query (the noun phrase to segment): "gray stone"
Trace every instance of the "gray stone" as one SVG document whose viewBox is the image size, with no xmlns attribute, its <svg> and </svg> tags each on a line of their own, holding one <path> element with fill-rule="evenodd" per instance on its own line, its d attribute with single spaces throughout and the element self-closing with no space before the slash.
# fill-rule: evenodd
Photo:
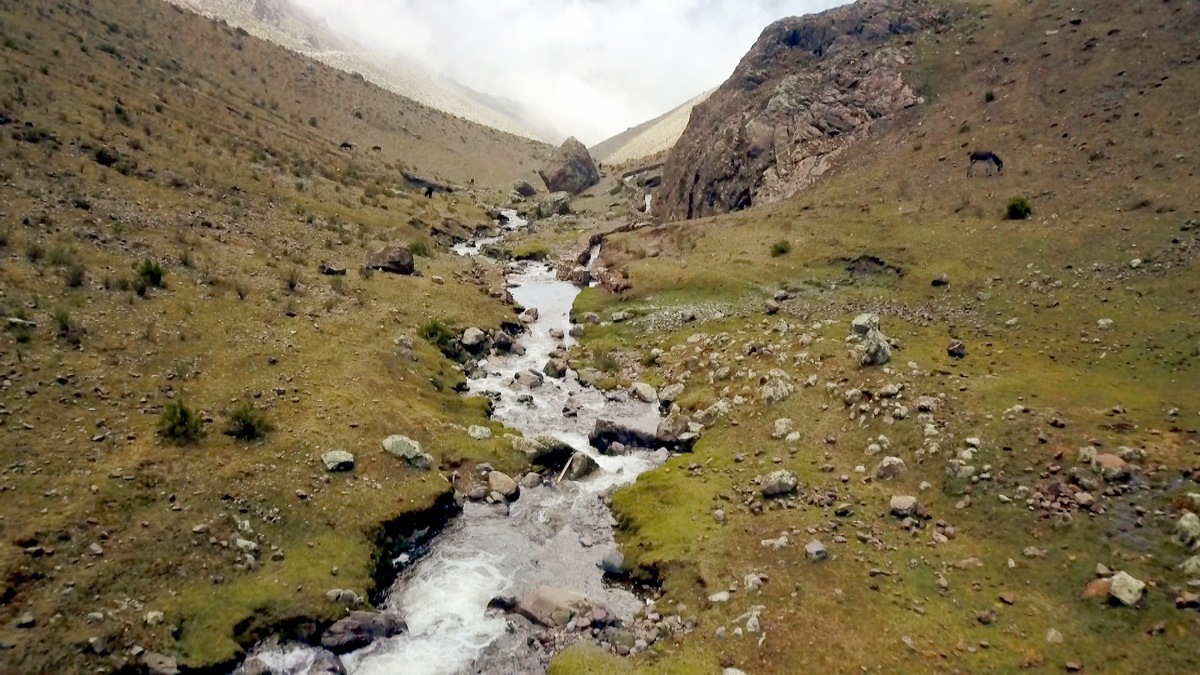
<svg viewBox="0 0 1200 675">
<path fill-rule="evenodd" d="M 1121 571 L 1112 577 L 1109 592 L 1110 598 L 1125 606 L 1135 606 L 1143 596 L 1146 584 L 1125 572 Z"/>
<path fill-rule="evenodd" d="M 552 378 L 559 379 L 564 378 L 568 371 L 568 365 L 565 359 L 550 359 L 546 364 L 543 369 L 544 374 Z"/>
<path fill-rule="evenodd" d="M 889 506 L 891 514 L 898 517 L 905 518 L 915 515 L 918 505 L 918 501 L 914 496 L 898 495 L 891 498 Z"/>
<path fill-rule="evenodd" d="M 765 381 L 760 389 L 761 400 L 765 403 L 776 403 L 787 399 L 794 393 L 795 389 L 790 376 L 785 371 L 774 369 L 768 373 Z"/>
<path fill-rule="evenodd" d="M 488 474 L 488 483 L 489 487 L 492 491 L 500 494 L 508 501 L 514 501 L 519 497 L 520 491 L 520 487 L 514 479 L 503 473 L 498 471 L 493 471 Z"/>
<path fill-rule="evenodd" d="M 30 612 L 25 612 L 17 617 L 15 624 L 17 628 L 25 629 L 34 627 L 36 624 L 36 617 Z"/>
<path fill-rule="evenodd" d="M 1185 511 L 1175 526 L 1175 540 L 1183 546 L 1191 548 L 1200 547 L 1200 516 L 1190 511 Z"/>
<path fill-rule="evenodd" d="M 403 460 L 412 468 L 423 471 L 427 471 L 432 469 L 434 461 L 432 456 L 423 452 L 420 444 L 412 439 L 402 435 L 393 435 L 385 439 L 382 444 L 385 451 L 393 456 Z"/>
<path fill-rule="evenodd" d="M 326 594 L 326 598 L 330 601 L 339 604 L 354 607 L 361 604 L 363 600 L 358 594 L 351 590 L 347 589 L 330 589 Z"/>
<path fill-rule="evenodd" d="M 659 400 L 666 403 L 671 403 L 678 399 L 685 391 L 685 385 L 676 383 L 665 387 L 659 392 Z"/>
<path fill-rule="evenodd" d="M 328 651 L 322 650 L 315 657 L 313 661 L 304 675 L 346 675 L 347 672 L 344 665 L 338 656 Z"/>
<path fill-rule="evenodd" d="M 789 495 L 795 493 L 798 487 L 798 480 L 793 472 L 786 470 L 778 470 L 766 475 L 760 482 L 760 486 L 761 492 L 764 497 L 773 497 Z"/>
<path fill-rule="evenodd" d="M 565 589 L 547 586 L 540 586 L 521 597 L 515 604 L 514 611 L 538 625 L 546 627 L 561 627 L 566 625 L 572 615 L 589 610 L 594 605 L 584 595 Z"/>
<path fill-rule="evenodd" d="M 570 480 L 579 480 L 593 473 L 599 469 L 597 462 L 590 456 L 581 452 L 576 452 L 572 457 L 564 478 Z"/>
<path fill-rule="evenodd" d="M 1179 569 L 1190 579 L 1200 579 L 1200 555 L 1190 557 L 1179 565 Z"/>
<path fill-rule="evenodd" d="M 405 275 L 415 274 L 415 260 L 410 250 L 404 247 L 393 247 L 383 249 L 368 256 L 366 264 L 367 268 L 384 272 Z"/>
<path fill-rule="evenodd" d="M 469 349 L 473 349 L 479 347 L 485 343 L 487 339 L 487 334 L 479 328 L 473 327 L 469 327 L 463 333 L 460 342 L 463 346 Z"/>
<path fill-rule="evenodd" d="M 142 662 L 146 669 L 147 675 L 178 675 L 180 672 L 176 658 L 153 652 L 147 652 L 142 655 Z"/>
<path fill-rule="evenodd" d="M 820 541 L 814 540 L 804 546 L 807 558 L 812 561 L 821 561 L 827 559 L 827 550 L 824 544 Z"/>
<path fill-rule="evenodd" d="M 863 313 L 854 318 L 851 325 L 852 332 L 857 335 L 866 336 L 872 331 L 876 331 L 880 329 L 880 318 L 878 314 L 872 313 Z"/>
<path fill-rule="evenodd" d="M 873 470 L 872 475 L 876 480 L 891 480 L 903 477 L 907 472 L 907 467 L 905 462 L 900 457 L 889 456 L 884 458 Z"/>
<path fill-rule="evenodd" d="M 340 450 L 326 452 L 322 454 L 321 460 L 326 470 L 330 472 L 340 472 L 351 471 L 355 465 L 355 459 L 352 453 Z"/>
<path fill-rule="evenodd" d="M 493 433 L 490 428 L 476 425 L 473 425 L 468 428 L 468 434 L 472 439 L 479 440 L 485 440 L 493 438 Z"/>
<path fill-rule="evenodd" d="M 622 574 L 624 571 L 624 555 L 618 551 L 611 551 L 603 557 L 598 565 L 605 573 L 612 574 Z"/>
<path fill-rule="evenodd" d="M 600 175 L 586 146 L 572 137 L 566 140 L 551 159 L 538 173 L 550 192 L 565 192 L 575 195 L 598 183 L 600 179 Z"/>
<path fill-rule="evenodd" d="M 658 401 L 658 395 L 653 386 L 643 382 L 636 382 L 630 388 L 630 394 L 639 400 L 645 403 L 653 403 Z"/>
<path fill-rule="evenodd" d="M 794 431 L 794 424 L 792 420 L 787 418 L 783 418 L 775 420 L 772 436 L 773 439 L 781 439 L 785 438 Z"/>
</svg>

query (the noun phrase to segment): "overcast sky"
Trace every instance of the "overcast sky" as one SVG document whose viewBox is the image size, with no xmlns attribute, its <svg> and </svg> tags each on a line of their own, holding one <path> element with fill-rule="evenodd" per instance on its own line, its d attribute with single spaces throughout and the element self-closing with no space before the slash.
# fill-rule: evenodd
<svg viewBox="0 0 1200 675">
<path fill-rule="evenodd" d="M 327 20 L 331 27 L 373 48 L 404 55 L 479 91 L 522 101 L 564 135 L 574 135 L 591 145 L 669 110 L 725 80 L 767 24 L 779 18 L 823 10 L 846 2 L 837 0 L 293 0 Z"/>
</svg>

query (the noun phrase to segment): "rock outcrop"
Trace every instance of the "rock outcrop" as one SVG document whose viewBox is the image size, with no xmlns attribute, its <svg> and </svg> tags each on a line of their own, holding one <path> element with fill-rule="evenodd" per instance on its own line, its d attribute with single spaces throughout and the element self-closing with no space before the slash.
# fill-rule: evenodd
<svg viewBox="0 0 1200 675">
<path fill-rule="evenodd" d="M 913 59 L 913 50 L 900 37 L 934 26 L 941 20 L 941 10 L 926 0 L 860 0 L 854 4 L 815 15 L 781 20 L 768 27 L 728 80 L 709 99 L 695 107 L 687 129 L 671 151 L 664 170 L 663 184 L 652 206 L 657 217 L 669 220 L 700 218 L 780 201 L 807 187 L 830 168 L 836 156 L 866 136 L 873 123 L 921 101 L 901 72 Z"/>
<path fill-rule="evenodd" d="M 600 179 L 599 172 L 586 147 L 572 136 L 566 140 L 552 159 L 538 172 L 550 193 L 563 192 L 575 195 L 598 183 Z"/>
</svg>

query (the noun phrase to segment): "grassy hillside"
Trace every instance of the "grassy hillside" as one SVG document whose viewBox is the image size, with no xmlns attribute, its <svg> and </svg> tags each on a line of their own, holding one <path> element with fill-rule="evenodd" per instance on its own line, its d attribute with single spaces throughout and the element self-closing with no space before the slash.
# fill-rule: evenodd
<svg viewBox="0 0 1200 675">
<path fill-rule="evenodd" d="M 713 672 L 732 666 L 750 673 L 880 672 L 1195 672 L 1200 613 L 1175 603 L 1195 591 L 1195 573 L 1180 566 L 1198 552 L 1175 541 L 1175 526 L 1200 489 L 1200 331 L 1195 314 L 1200 291 L 1200 162 L 1192 141 L 1200 92 L 1200 61 L 1190 38 L 1200 26 L 1194 6 L 1175 2 L 1103 3 L 1081 8 L 1041 0 L 957 4 L 951 30 L 917 38 L 921 57 L 911 74 L 926 100 L 847 155 L 830 175 L 789 202 L 725 217 L 665 225 L 608 239 L 602 260 L 628 273 L 633 289 L 617 297 L 593 288 L 582 295 L 575 311 L 630 311 L 637 319 L 590 329 L 576 360 L 606 362 L 628 380 L 687 384 L 679 404 L 691 414 L 729 403 L 690 456 L 679 456 L 613 497 L 623 547 L 637 575 L 662 587 L 656 612 L 694 621 L 694 631 L 667 634 L 633 661 L 637 672 Z M 897 347 L 887 368 L 859 366 L 844 343 L 854 316 L 876 310 Z M 1148 583 L 1136 608 L 1080 598 L 1102 564 Z M 608 672 L 626 667 L 591 649 L 572 649 L 557 658 L 552 673 Z M 758 478 L 779 468 L 795 472 L 802 487 L 793 499 L 764 499 Z M 1130 480 L 1105 481 L 1081 447 L 1125 457 L 1135 472 Z M 975 149 L 996 151 L 1005 161 L 1004 175 L 966 177 L 966 154 Z M 783 402 L 764 402 L 761 388 L 773 368 L 787 373 L 796 391 Z M 895 495 L 917 496 L 929 517 L 904 520 L 888 513 Z M 894 480 L 872 480 L 871 471 L 888 454 L 905 460 L 908 471 Z M 1014 196 L 1028 200 L 1032 214 L 1010 221 L 1007 206 Z M 815 539 L 827 546 L 828 560 L 810 562 L 803 547 Z M 772 437 L 780 418 L 792 419 L 796 440 Z M 768 314 L 767 300 L 785 290 L 778 314 Z M 962 360 L 947 354 L 955 339 L 967 347 Z M 766 580 L 760 590 L 746 587 L 750 573 Z M 789 542 L 777 550 L 763 544 L 783 534 Z M 709 596 L 732 590 L 728 603 Z"/>
<path fill-rule="evenodd" d="M 194 667 L 225 663 L 264 628 L 301 617 L 315 620 L 342 615 L 344 607 L 325 598 L 331 588 L 372 591 L 375 551 L 387 521 L 428 507 L 450 490 L 441 470 L 482 459 L 513 467 L 505 441 L 473 441 L 463 425 L 486 424 L 484 404 L 453 392 L 463 376 L 421 335 L 426 324 L 495 326 L 510 317 L 495 271 L 474 269 L 436 244 L 491 222 L 478 202 L 491 186 L 530 176 L 542 146 L 433 112 L 359 80 L 156 0 L 66 0 L 54 3 L 0 2 L 0 339 L 0 672 L 106 672 L 137 661 L 135 648 L 172 654 Z M 402 243 L 417 253 L 418 277 L 360 273 L 368 253 Z M 440 466 L 422 474 L 382 452 L 381 439 L 403 433 L 423 442 Z M 158 434 L 162 411 L 180 402 L 196 413 L 202 440 L 170 443 Z M 443 183 L 480 188 L 426 198 L 406 186 L 401 170 Z M 331 448 L 353 451 L 358 465 L 352 473 L 327 475 L 318 458 Z M 231 421 L 250 418 L 265 437 L 246 442 L 225 434 Z M 316 269 L 323 261 L 346 266 L 347 276 L 322 276 Z M 258 550 L 239 549 L 239 537 Z"/>
</svg>

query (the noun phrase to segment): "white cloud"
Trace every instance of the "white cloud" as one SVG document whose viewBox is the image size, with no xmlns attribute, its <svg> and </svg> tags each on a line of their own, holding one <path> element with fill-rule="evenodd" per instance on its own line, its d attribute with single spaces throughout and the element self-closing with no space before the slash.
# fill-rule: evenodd
<svg viewBox="0 0 1200 675">
<path fill-rule="evenodd" d="M 816 11 L 846 3 L 840 0 L 294 0 L 299 5 L 326 19 L 331 27 L 375 49 L 401 54 L 481 92 L 519 101 L 557 130 L 592 144 L 664 112 L 725 80 L 767 24 L 777 19 Z"/>
</svg>

